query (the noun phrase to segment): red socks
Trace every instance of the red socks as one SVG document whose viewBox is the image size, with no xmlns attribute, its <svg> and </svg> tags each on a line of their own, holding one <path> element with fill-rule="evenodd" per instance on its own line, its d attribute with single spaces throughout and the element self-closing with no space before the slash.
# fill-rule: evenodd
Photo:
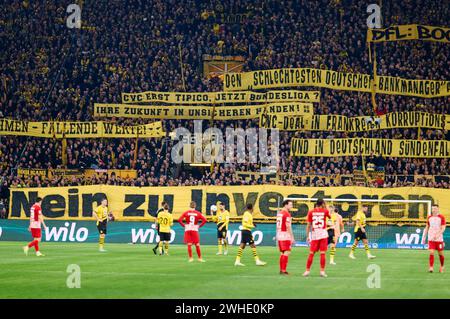
<svg viewBox="0 0 450 319">
<path fill-rule="evenodd" d="M 201 259 L 201 253 L 200 246 L 198 245 L 196 245 L 196 251 L 199 259 Z"/>
<path fill-rule="evenodd" d="M 429 257 L 429 265 L 431 269 L 434 265 L 434 254 L 430 254 Z M 442 268 L 444 265 L 444 259 L 445 259 L 443 255 L 439 255 L 440 265 Z"/>
<path fill-rule="evenodd" d="M 286 272 L 286 270 L 288 262 L 288 256 L 286 255 L 280 255 L 280 262 L 279 260 L 280 266 L 280 271 L 282 272 Z"/>
<path fill-rule="evenodd" d="M 320 265 L 321 271 L 324 271 L 326 262 L 326 258 L 325 254 L 320 253 Z M 306 270 L 309 271 L 311 267 L 314 257 L 314 253 L 310 253 L 307 261 Z"/>
<path fill-rule="evenodd" d="M 39 244 L 38 240 L 34 240 L 28 244 L 29 249 L 30 248 L 34 246 L 36 251 L 39 251 L 39 247 L 38 242 Z"/>
<path fill-rule="evenodd" d="M 187 245 L 188 253 L 189 258 L 192 258 L 192 246 L 191 245 Z"/>
<path fill-rule="evenodd" d="M 321 253 L 320 256 L 320 265 L 321 271 L 324 271 L 326 262 L 326 255 L 323 253 Z"/>
<path fill-rule="evenodd" d="M 306 270 L 309 271 L 311 267 L 314 257 L 314 253 L 310 253 L 308 258 L 307 261 Z"/>
</svg>

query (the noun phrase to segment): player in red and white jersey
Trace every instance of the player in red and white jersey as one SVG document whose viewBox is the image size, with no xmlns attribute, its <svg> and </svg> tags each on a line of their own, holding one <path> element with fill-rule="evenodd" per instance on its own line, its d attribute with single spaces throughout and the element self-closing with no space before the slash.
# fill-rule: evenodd
<svg viewBox="0 0 450 319">
<path fill-rule="evenodd" d="M 325 200 L 321 199 L 318 199 L 313 210 L 309 211 L 307 217 L 307 226 L 306 230 L 307 236 L 307 240 L 310 245 L 310 253 L 308 259 L 307 258 L 306 270 L 302 276 L 309 276 L 315 253 L 320 250 L 320 276 L 327 277 L 325 271 L 326 257 L 326 253 L 328 245 L 327 219 L 331 218 L 329 212 L 326 208 Z M 308 237 L 311 229 L 311 239 Z"/>
<path fill-rule="evenodd" d="M 433 272 L 434 264 L 434 253 L 437 249 L 440 260 L 440 267 L 439 272 L 442 273 L 444 272 L 444 244 L 443 235 L 445 231 L 446 225 L 445 217 L 439 213 L 439 208 L 437 204 L 432 204 L 432 214 L 428 217 L 427 221 L 427 225 L 424 231 L 422 238 L 422 244 L 424 244 L 426 237 L 428 233 L 428 248 L 430 253 L 429 258 L 429 272 Z"/>
<path fill-rule="evenodd" d="M 279 262 L 280 266 L 280 275 L 288 275 L 288 272 L 286 270 L 288 262 L 288 258 L 291 251 L 291 246 L 294 240 L 291 224 L 292 220 L 290 212 L 293 206 L 293 202 L 290 200 L 286 200 L 282 202 L 283 208 L 277 215 L 276 230 L 276 236 L 280 252 L 281 253 Z"/>
<path fill-rule="evenodd" d="M 36 252 L 36 256 L 44 256 L 39 250 L 39 243 L 41 240 L 42 235 L 41 232 L 41 224 L 44 228 L 48 228 L 47 227 L 44 222 L 41 208 L 42 198 L 38 197 L 35 204 L 31 207 L 30 212 L 30 225 L 28 229 L 31 233 L 33 240 L 28 245 L 23 247 L 24 253 L 28 255 L 29 248 L 34 247 Z"/>
<path fill-rule="evenodd" d="M 188 248 L 189 262 L 193 262 L 192 251 L 192 244 L 196 245 L 196 250 L 198 257 L 198 262 L 206 262 L 201 257 L 201 253 L 199 239 L 199 234 L 198 229 L 203 226 L 208 221 L 199 211 L 195 210 L 196 206 L 196 203 L 192 201 L 190 204 L 190 209 L 184 212 L 180 217 L 178 221 L 185 230 L 184 238 L 184 242 L 186 243 Z M 201 221 L 200 225 L 197 224 Z"/>
</svg>

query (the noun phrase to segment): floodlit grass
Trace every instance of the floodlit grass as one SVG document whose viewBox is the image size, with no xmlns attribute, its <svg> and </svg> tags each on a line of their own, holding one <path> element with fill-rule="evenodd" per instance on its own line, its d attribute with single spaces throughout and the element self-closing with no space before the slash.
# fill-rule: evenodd
<svg viewBox="0 0 450 319">
<path fill-rule="evenodd" d="M 413 250 L 373 250 L 372 253 L 378 257 L 374 260 L 367 260 L 363 250 L 359 249 L 356 253 L 357 260 L 348 259 L 348 249 L 337 249 L 336 266 L 327 265 L 328 278 L 319 278 L 319 257 L 317 253 L 309 279 L 302 277 L 308 252 L 306 248 L 293 248 L 288 267 L 291 276 L 280 276 L 278 265 L 279 253 L 275 247 L 258 247 L 258 252 L 262 260 L 269 263 L 263 267 L 255 267 L 250 249 L 246 247 L 242 261 L 247 267 L 234 267 L 234 261 L 237 250 L 236 246 L 231 247 L 228 256 L 216 256 L 216 246 L 202 246 L 202 254 L 207 263 L 188 263 L 186 247 L 178 245 L 170 246 L 170 256 L 154 256 L 150 245 L 106 244 L 107 253 L 98 252 L 96 244 L 77 244 L 41 243 L 41 251 L 47 256 L 36 257 L 32 248 L 26 257 L 21 248 L 26 243 L 16 242 L 0 242 L 0 298 L 271 298 L 275 299 L 282 298 L 450 298 L 450 273 L 437 273 L 439 261 L 436 255 L 435 273 L 428 273 L 428 252 Z M 71 264 L 77 264 L 81 270 L 81 288 L 68 288 L 66 282 L 69 275 L 66 268 Z M 373 273 L 367 272 L 367 267 L 371 264 L 379 265 L 381 272 L 381 288 L 368 288 L 367 279 Z"/>
</svg>

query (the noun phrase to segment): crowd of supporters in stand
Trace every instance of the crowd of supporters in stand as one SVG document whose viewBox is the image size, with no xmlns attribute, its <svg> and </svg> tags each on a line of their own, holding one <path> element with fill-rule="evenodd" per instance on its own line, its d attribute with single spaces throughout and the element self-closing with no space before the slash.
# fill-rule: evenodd
<svg viewBox="0 0 450 319">
<path fill-rule="evenodd" d="M 208 78 L 203 75 L 203 55 L 239 55 L 245 58 L 244 70 L 301 67 L 322 68 L 357 73 L 372 73 L 366 42 L 366 3 L 357 0 L 283 1 L 245 0 L 219 1 L 172 0 L 88 1 L 82 7 L 82 29 L 69 29 L 66 25 L 66 3 L 59 1 L 40 2 L 16 0 L 0 5 L 0 117 L 25 120 L 93 121 L 93 103 L 121 103 L 121 92 L 182 91 L 194 92 L 221 91 L 224 84 L 217 78 Z M 217 165 L 213 171 L 193 172 L 181 169 L 171 161 L 170 153 L 175 142 L 169 139 L 139 139 L 136 147 L 135 139 L 68 139 L 67 144 L 67 165 L 62 165 L 62 140 L 30 137 L 0 136 L 0 171 L 1 185 L 0 198 L 4 202 L 11 187 L 38 187 L 93 184 L 148 186 L 189 185 L 232 185 L 273 183 L 262 178 L 246 181 L 238 178 L 236 171 L 260 171 L 259 165 L 233 163 Z M 363 168 L 362 158 L 358 157 L 327 158 L 317 157 L 296 158 L 288 156 L 292 137 L 313 138 L 368 137 L 379 138 L 449 140 L 449 131 L 410 128 L 351 133 L 337 132 L 280 132 L 280 172 L 302 175 L 350 174 Z M 377 45 L 377 73 L 415 79 L 449 80 L 449 45 L 434 42 L 418 41 L 401 41 Z M 314 114 L 340 114 L 348 116 L 374 115 L 397 111 L 422 111 L 449 114 L 449 97 L 430 99 L 389 95 L 376 95 L 377 110 L 372 109 L 371 94 L 321 89 L 321 102 L 314 106 Z M 393 178 L 392 175 L 450 175 L 449 159 L 372 158 L 366 160 L 385 172 L 386 178 L 370 185 L 381 187 L 413 185 L 449 188 L 448 179 Z M 411 0 L 382 3 L 382 26 L 418 23 L 426 25 L 448 26 L 450 7 L 443 1 L 425 1 Z M 136 179 L 107 178 L 52 178 L 17 176 L 17 168 L 75 168 L 134 169 L 138 171 Z M 284 178 L 279 183 L 306 186 L 327 186 L 340 185 L 339 180 L 328 181 L 318 178 L 305 182 L 300 179 Z M 256 120 L 215 121 L 212 125 L 221 129 L 258 127 Z M 192 120 L 162 120 L 167 133 L 180 126 L 192 127 Z M 147 123 L 153 120 L 115 118 L 116 123 L 126 125 Z M 183 61 L 184 82 L 180 69 L 180 54 Z M 205 128 L 211 124 L 204 121 Z"/>
</svg>

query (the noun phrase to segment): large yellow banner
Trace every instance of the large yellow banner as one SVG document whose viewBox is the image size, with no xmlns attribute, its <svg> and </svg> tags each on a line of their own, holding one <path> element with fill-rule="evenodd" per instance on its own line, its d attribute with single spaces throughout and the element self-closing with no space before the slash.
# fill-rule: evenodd
<svg viewBox="0 0 450 319">
<path fill-rule="evenodd" d="M 395 95 L 417 96 L 427 98 L 441 97 L 450 95 L 450 81 L 430 80 L 420 80 L 404 79 L 399 77 L 387 76 L 377 76 L 376 86 L 374 90 L 377 93 Z"/>
<path fill-rule="evenodd" d="M 162 128 L 162 124 L 160 121 L 149 124 L 133 126 L 120 126 L 112 123 L 100 121 L 84 122 L 54 122 L 50 121 L 38 122 L 31 122 L 19 120 L 0 119 L 0 134 L 5 135 L 28 136 L 50 138 L 134 138 L 138 137 L 142 138 L 163 137 L 165 133 Z"/>
<path fill-rule="evenodd" d="M 450 115 L 429 113 L 416 111 L 410 112 L 393 112 L 380 116 L 367 116 L 349 117 L 342 115 L 315 115 L 308 118 L 307 116 L 286 114 L 269 114 L 264 113 L 260 115 L 260 126 L 269 129 L 289 130 L 294 131 L 300 130 L 313 131 L 357 132 L 362 132 L 370 130 L 378 130 L 400 128 L 428 128 L 450 130 Z"/>
<path fill-rule="evenodd" d="M 450 81 L 432 80 L 422 80 L 404 79 L 399 77 L 383 76 L 377 76 L 376 81 L 373 86 L 373 78 L 368 74 L 357 74 L 310 68 L 285 68 L 281 69 L 264 70 L 240 73 L 226 73 L 224 79 L 224 91 L 250 90 L 299 86 L 321 87 L 330 89 L 356 91 L 360 92 L 415 96 L 429 98 L 446 96 L 450 96 Z"/>
<path fill-rule="evenodd" d="M 367 42 L 383 42 L 392 41 L 413 40 L 432 41 L 450 43 L 450 28 L 431 26 L 420 25 L 414 24 L 406 25 L 391 26 L 387 28 L 383 29 L 368 29 L 367 34 Z"/>
<path fill-rule="evenodd" d="M 429 206 L 424 202 L 402 203 L 402 200 L 430 201 L 439 204 L 441 213 L 450 221 L 450 197 L 447 190 L 421 187 L 387 188 L 345 187 L 299 187 L 272 185 L 232 186 L 163 187 L 134 187 L 103 185 L 45 188 L 21 188 L 11 189 L 10 202 L 10 218 L 17 219 L 26 219 L 29 213 L 30 208 L 38 196 L 43 197 L 42 208 L 45 219 L 56 219 L 95 220 L 92 216 L 93 208 L 100 204 L 101 199 L 106 196 L 109 203 L 109 208 L 114 214 L 117 220 L 152 220 L 151 214 L 155 214 L 162 200 L 167 202 L 176 220 L 189 206 L 190 201 L 196 201 L 198 211 L 208 214 L 210 206 L 220 201 L 224 202 L 232 217 L 241 216 L 245 210 L 246 204 L 254 204 L 254 218 L 267 218 L 274 220 L 283 199 L 287 197 L 306 198 L 325 198 L 330 204 L 335 199 L 353 199 L 390 200 L 394 202 L 388 203 L 375 202 L 371 204 L 368 216 L 369 220 L 394 220 L 405 221 L 413 219 L 425 220 Z M 361 207 L 361 203 L 357 204 L 353 202 L 334 202 L 345 218 L 353 216 Z M 304 218 L 309 210 L 313 207 L 313 202 L 302 201 L 294 201 L 293 217 Z"/>
<path fill-rule="evenodd" d="M 442 140 L 411 140 L 387 139 L 365 138 L 348 138 L 326 139 L 307 139 L 293 138 L 291 142 L 290 156 L 330 157 L 341 156 L 360 156 L 381 155 L 387 157 L 414 158 L 450 158 L 450 141 Z"/>
<path fill-rule="evenodd" d="M 114 174 L 116 177 L 131 178 L 137 178 L 137 171 L 128 169 L 48 169 L 26 168 L 17 168 L 17 176 L 39 176 L 51 178 L 64 176 L 68 178 L 73 177 L 79 178 L 84 177 L 90 178 L 94 176 L 100 177 L 106 174 L 110 177 Z"/>
<path fill-rule="evenodd" d="M 246 103 L 292 102 L 294 101 L 307 102 L 320 102 L 320 91 L 314 91 L 282 90 L 280 91 L 270 91 L 263 93 L 245 91 L 239 92 L 188 92 L 169 92 L 149 91 L 137 93 L 122 93 L 122 103 L 126 104 L 141 103 L 159 103 L 182 104 L 205 104 Z"/>
<path fill-rule="evenodd" d="M 263 70 L 239 73 L 226 73 L 224 79 L 224 91 L 245 90 L 297 86 L 325 87 L 340 90 L 353 90 L 367 92 L 371 92 L 371 79 L 369 74 L 353 74 L 328 70 L 309 68 L 286 68 L 282 69 Z"/>
<path fill-rule="evenodd" d="M 94 103 L 94 116 L 99 117 L 117 117 L 140 118 L 169 119 L 211 119 L 214 114 L 214 119 L 219 120 L 226 120 L 249 119 L 258 118 L 260 114 L 265 112 L 276 113 L 280 113 L 313 114 L 313 103 L 291 102 L 289 103 L 276 103 L 256 105 L 226 106 L 215 107 L 211 106 L 154 106 L 140 105 L 118 104 L 112 104 Z"/>
</svg>

